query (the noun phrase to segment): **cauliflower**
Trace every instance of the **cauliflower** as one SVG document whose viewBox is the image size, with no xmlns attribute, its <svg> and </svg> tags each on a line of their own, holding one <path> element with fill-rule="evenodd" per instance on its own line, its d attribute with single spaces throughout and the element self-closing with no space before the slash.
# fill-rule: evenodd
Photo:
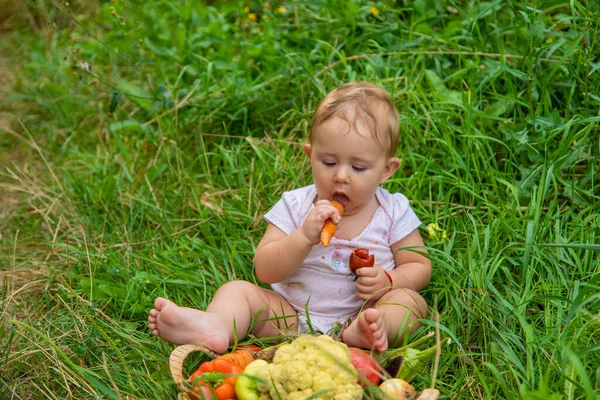
<svg viewBox="0 0 600 400">
<path fill-rule="evenodd" d="M 290 343 L 283 345 L 277 349 L 272 363 L 260 371 L 258 376 L 263 382 L 257 386 L 261 399 L 303 400 L 312 396 L 319 399 L 336 400 L 360 400 L 364 392 L 357 382 L 357 371 L 352 367 L 349 349 L 345 344 L 335 341 L 327 335 L 314 336 L 308 335 L 302 335 Z"/>
</svg>

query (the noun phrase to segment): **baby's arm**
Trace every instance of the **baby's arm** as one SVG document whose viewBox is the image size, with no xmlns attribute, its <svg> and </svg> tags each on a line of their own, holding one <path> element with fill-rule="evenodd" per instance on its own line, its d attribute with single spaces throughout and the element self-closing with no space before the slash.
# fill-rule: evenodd
<svg viewBox="0 0 600 400">
<path fill-rule="evenodd" d="M 429 283 L 432 271 L 431 261 L 426 257 L 419 253 L 427 253 L 421 236 L 417 228 L 411 233 L 391 246 L 392 251 L 395 255 L 396 268 L 388 273 L 392 276 L 393 286 L 411 289 L 418 292 L 426 287 Z"/>
<path fill-rule="evenodd" d="M 269 284 L 280 282 L 293 274 L 308 255 L 314 245 L 320 244 L 320 231 L 324 223 L 328 218 L 332 218 L 337 224 L 341 218 L 338 211 L 326 199 L 316 202 L 314 209 L 310 211 L 301 227 L 288 235 L 273 224 L 269 224 L 265 233 L 255 252 L 254 261 L 257 278 L 263 282 Z"/>
</svg>

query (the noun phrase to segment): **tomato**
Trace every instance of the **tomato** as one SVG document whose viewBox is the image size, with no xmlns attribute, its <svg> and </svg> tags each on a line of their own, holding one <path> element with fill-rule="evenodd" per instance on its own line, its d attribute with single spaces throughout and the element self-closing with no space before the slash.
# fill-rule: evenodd
<svg viewBox="0 0 600 400">
<path fill-rule="evenodd" d="M 350 347 L 351 360 L 352 364 L 357 371 L 359 377 L 358 382 L 363 388 L 369 384 L 377 385 L 380 381 L 381 369 L 373 357 L 372 357 L 365 351 L 359 348 L 354 347 Z"/>
<path fill-rule="evenodd" d="M 374 255 L 370 254 L 368 249 L 360 248 L 353 251 L 350 256 L 349 263 L 349 267 L 352 273 L 356 274 L 356 271 L 361 268 L 368 267 L 373 267 L 374 263 Z"/>
</svg>

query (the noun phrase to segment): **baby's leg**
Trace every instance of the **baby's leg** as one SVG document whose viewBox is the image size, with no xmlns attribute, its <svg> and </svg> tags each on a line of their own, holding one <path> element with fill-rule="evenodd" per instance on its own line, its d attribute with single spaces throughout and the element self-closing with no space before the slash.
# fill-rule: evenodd
<svg viewBox="0 0 600 400">
<path fill-rule="evenodd" d="M 399 330 L 409 328 L 414 332 L 419 326 L 416 320 L 426 317 L 428 309 L 426 302 L 417 292 L 407 289 L 394 289 L 381 297 L 372 308 L 367 308 L 361 312 L 344 332 L 343 339 L 347 345 L 380 351 L 385 351 L 390 344 L 395 345 L 396 339 L 404 333 Z"/>
<path fill-rule="evenodd" d="M 181 307 L 170 301 L 163 298 L 156 298 L 154 308 L 149 312 L 148 325 L 153 335 L 158 336 L 174 344 L 198 344 L 203 345 L 216 352 L 222 353 L 233 343 L 235 335 L 240 341 L 248 332 L 254 316 L 255 320 L 251 330 L 258 337 L 274 336 L 285 330 L 289 326 L 296 327 L 297 321 L 296 313 L 286 300 L 276 292 L 262 288 L 246 281 L 232 281 L 223 285 L 215 294 L 213 299 L 205 311 Z M 234 335 L 234 325 L 236 331 Z"/>
</svg>

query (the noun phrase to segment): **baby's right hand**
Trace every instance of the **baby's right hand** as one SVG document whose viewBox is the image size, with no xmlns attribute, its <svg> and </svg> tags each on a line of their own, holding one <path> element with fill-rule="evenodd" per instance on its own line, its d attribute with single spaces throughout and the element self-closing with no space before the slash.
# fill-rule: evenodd
<svg viewBox="0 0 600 400">
<path fill-rule="evenodd" d="M 339 212 L 331 203 L 329 200 L 318 200 L 315 204 L 314 208 L 309 212 L 301 228 L 304 235 L 314 246 L 320 243 L 320 235 L 322 227 L 327 219 L 331 218 L 334 223 L 338 224 L 341 219 Z"/>
</svg>

